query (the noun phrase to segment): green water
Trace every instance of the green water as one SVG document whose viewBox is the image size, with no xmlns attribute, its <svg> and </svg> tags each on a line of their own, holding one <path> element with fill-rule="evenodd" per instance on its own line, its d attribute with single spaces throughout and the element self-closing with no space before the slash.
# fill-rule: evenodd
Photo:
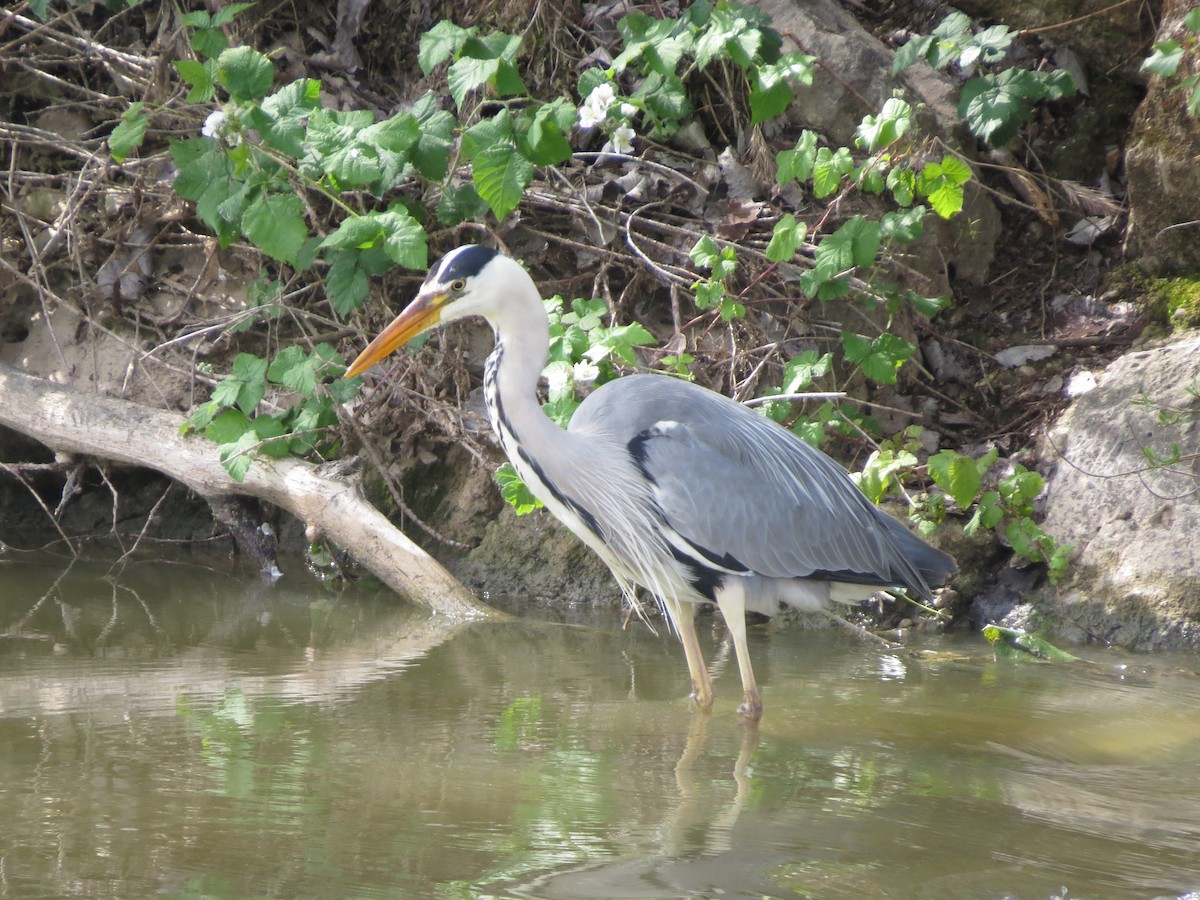
<svg viewBox="0 0 1200 900">
<path fill-rule="evenodd" d="M 751 633 L 767 713 L 757 733 L 737 723 L 737 669 L 718 629 L 702 624 L 719 696 L 712 717 L 697 716 L 689 707 L 683 657 L 673 640 L 598 614 L 587 624 L 443 625 L 378 593 L 335 594 L 296 575 L 271 588 L 218 567 L 143 562 L 113 579 L 103 566 L 10 556 L 0 559 L 0 897 L 114 897 L 719 898 L 796 897 L 1064 898 L 1181 897 L 1200 890 L 1200 683 L 1197 656 L 1133 657 L 1086 649 L 1087 664 L 1067 667 L 995 663 L 977 639 L 937 640 L 923 645 L 958 656 L 935 662 L 882 651 L 841 633 Z"/>
</svg>

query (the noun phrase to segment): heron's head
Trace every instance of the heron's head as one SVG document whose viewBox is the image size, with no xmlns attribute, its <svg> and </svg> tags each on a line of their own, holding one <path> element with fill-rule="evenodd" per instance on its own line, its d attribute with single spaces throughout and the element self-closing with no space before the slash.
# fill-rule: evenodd
<svg viewBox="0 0 1200 900">
<path fill-rule="evenodd" d="M 416 297 L 358 356 L 345 373 L 347 378 L 360 374 L 418 335 L 440 324 L 473 315 L 488 317 L 502 304 L 506 290 L 511 290 L 514 274 L 524 275 L 524 271 L 517 263 L 493 249 L 476 245 L 467 245 L 450 251 L 432 268 Z"/>
</svg>

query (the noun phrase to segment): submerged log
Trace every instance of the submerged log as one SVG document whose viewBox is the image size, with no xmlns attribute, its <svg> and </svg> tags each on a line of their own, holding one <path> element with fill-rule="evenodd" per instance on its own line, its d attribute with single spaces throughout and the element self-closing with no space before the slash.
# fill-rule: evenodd
<svg viewBox="0 0 1200 900">
<path fill-rule="evenodd" d="M 89 394 L 29 375 L 0 362 L 0 424 L 30 437 L 57 451 L 83 455 L 159 471 L 189 487 L 214 505 L 229 497 L 249 496 L 277 505 L 352 554 L 357 561 L 403 597 L 437 613 L 460 619 L 497 617 L 502 614 L 478 600 L 465 586 L 395 527 L 347 481 L 321 474 L 315 466 L 297 459 L 256 459 L 242 482 L 234 481 L 220 464 L 213 444 L 203 437 L 181 435 L 181 416 L 127 401 Z"/>
</svg>

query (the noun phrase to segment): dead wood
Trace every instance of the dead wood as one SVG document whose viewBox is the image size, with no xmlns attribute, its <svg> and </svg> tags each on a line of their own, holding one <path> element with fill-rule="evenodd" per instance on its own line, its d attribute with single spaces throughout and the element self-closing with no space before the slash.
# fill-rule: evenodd
<svg viewBox="0 0 1200 900">
<path fill-rule="evenodd" d="M 221 466 L 212 444 L 202 437 L 181 435 L 181 416 L 127 401 L 88 394 L 33 377 L 0 362 L 0 424 L 33 438 L 60 452 L 71 453 L 154 469 L 186 485 L 217 507 L 229 497 L 247 496 L 275 504 L 349 552 L 364 566 L 404 598 L 429 608 L 432 612 L 459 619 L 501 616 L 498 612 L 476 599 L 459 581 L 400 532 L 347 481 L 321 474 L 315 466 L 296 459 L 256 459 L 242 483 L 234 481 Z"/>
</svg>

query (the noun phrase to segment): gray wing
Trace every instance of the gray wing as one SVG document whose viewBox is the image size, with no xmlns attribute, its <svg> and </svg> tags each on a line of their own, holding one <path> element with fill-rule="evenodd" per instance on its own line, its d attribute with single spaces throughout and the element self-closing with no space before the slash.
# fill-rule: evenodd
<svg viewBox="0 0 1200 900">
<path fill-rule="evenodd" d="M 939 583 L 953 571 L 953 563 L 870 503 L 837 463 L 781 427 L 728 398 L 687 383 L 662 376 L 632 376 L 607 384 L 584 402 L 572 422 L 571 431 L 604 433 L 624 442 L 630 456 L 652 486 L 652 493 L 668 526 L 712 566 L 733 571 L 748 570 L 769 577 L 805 577 L 907 587 L 927 598 L 928 582 Z"/>
</svg>

